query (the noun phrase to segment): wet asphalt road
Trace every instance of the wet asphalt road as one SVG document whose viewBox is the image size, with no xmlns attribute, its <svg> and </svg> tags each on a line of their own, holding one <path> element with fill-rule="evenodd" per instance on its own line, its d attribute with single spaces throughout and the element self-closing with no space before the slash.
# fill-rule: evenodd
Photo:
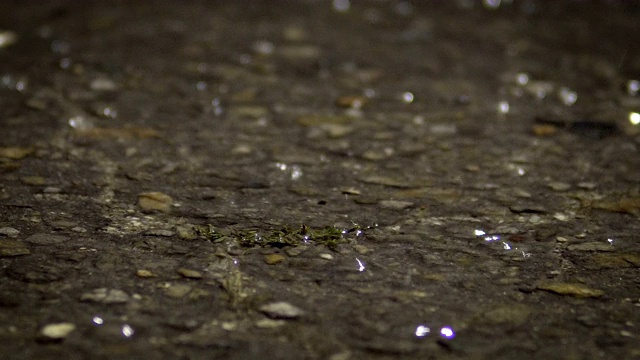
<svg viewBox="0 0 640 360">
<path fill-rule="evenodd" d="M 636 1 L 335 1 L 244 1 L 36 2 L 4 1 L 0 8 L 0 359 L 218 359 L 640 359 L 639 333 L 640 199 L 640 7 Z"/>
</svg>

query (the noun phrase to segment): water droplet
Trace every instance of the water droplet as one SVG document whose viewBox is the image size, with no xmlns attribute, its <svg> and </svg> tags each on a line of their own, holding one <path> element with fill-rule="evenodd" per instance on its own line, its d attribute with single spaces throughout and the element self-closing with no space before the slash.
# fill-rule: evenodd
<svg viewBox="0 0 640 360">
<path fill-rule="evenodd" d="M 569 106 L 573 105 L 577 101 L 578 97 L 577 93 L 568 88 L 564 87 L 561 87 L 559 91 L 558 95 L 560 99 L 564 105 Z"/>
<path fill-rule="evenodd" d="M 637 96 L 640 91 L 640 81 L 636 80 L 629 80 L 627 83 L 627 93 L 632 96 Z"/>
<path fill-rule="evenodd" d="M 415 336 L 419 337 L 423 337 L 429 334 L 431 330 L 430 329 L 430 328 L 424 325 L 418 325 L 415 332 Z"/>
<path fill-rule="evenodd" d="M 60 68 L 64 69 L 68 69 L 71 65 L 71 59 L 66 57 L 64 58 L 62 58 L 59 63 Z"/>
<path fill-rule="evenodd" d="M 529 75 L 525 73 L 518 73 L 516 76 L 516 81 L 518 85 L 524 86 L 528 84 L 529 80 Z"/>
<path fill-rule="evenodd" d="M 123 335 L 128 338 L 133 336 L 135 332 L 133 328 L 129 325 L 125 324 L 126 325 L 123 325 L 121 330 Z"/>
<path fill-rule="evenodd" d="M 478 236 L 484 236 L 486 234 L 485 231 L 478 229 L 477 228 L 474 232 L 475 235 Z"/>
<path fill-rule="evenodd" d="M 640 125 L 640 113 L 634 112 L 630 112 L 628 116 L 630 124 L 635 126 L 638 125 Z"/>
<path fill-rule="evenodd" d="M 451 327 L 442 327 L 440 331 L 440 335 L 445 338 L 450 339 L 454 338 L 455 337 L 455 333 Z"/>
<path fill-rule="evenodd" d="M 503 241 L 503 246 L 505 250 L 511 250 L 511 247 L 508 243 L 504 242 Z"/>
<path fill-rule="evenodd" d="M 85 130 L 93 127 L 93 125 L 92 121 L 86 118 L 85 116 L 81 115 L 75 115 L 77 116 L 73 116 L 68 119 L 68 124 L 73 128 L 79 130 Z"/>
<path fill-rule="evenodd" d="M 414 100 L 414 94 L 410 92 L 405 92 L 400 96 L 402 97 L 402 101 L 408 104 L 413 102 Z"/>
<path fill-rule="evenodd" d="M 363 272 L 365 270 L 365 266 L 363 262 L 357 258 L 356 259 L 356 260 L 358 264 L 358 270 L 359 272 Z"/>
<path fill-rule="evenodd" d="M 94 316 L 92 319 L 92 322 L 96 325 L 100 325 L 104 324 L 104 319 L 98 316 Z"/>
<path fill-rule="evenodd" d="M 505 114 L 509 112 L 510 108 L 510 106 L 508 102 L 506 101 L 500 101 L 498 104 L 498 111 L 503 114 Z"/>
<path fill-rule="evenodd" d="M 197 90 L 199 91 L 203 91 L 207 89 L 207 83 L 203 81 L 198 81 L 196 85 Z"/>
<path fill-rule="evenodd" d="M 501 0 L 483 0 L 482 2 L 484 7 L 491 10 L 499 8 L 501 4 Z"/>
<path fill-rule="evenodd" d="M 303 174 L 302 170 L 299 166 L 295 165 L 293 165 L 291 171 L 291 179 L 293 180 L 297 180 L 301 178 Z"/>
</svg>

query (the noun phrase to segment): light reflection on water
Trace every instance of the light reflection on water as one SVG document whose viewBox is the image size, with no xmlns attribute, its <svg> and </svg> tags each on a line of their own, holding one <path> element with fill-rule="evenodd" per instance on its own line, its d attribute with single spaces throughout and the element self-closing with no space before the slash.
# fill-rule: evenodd
<svg viewBox="0 0 640 360">
<path fill-rule="evenodd" d="M 130 325 L 126 324 L 122 326 L 122 333 L 125 337 L 129 337 L 128 338 L 133 336 L 135 332 L 133 328 Z"/>
<path fill-rule="evenodd" d="M 501 241 L 501 235 L 491 235 L 487 234 L 484 230 L 479 229 L 475 229 L 474 234 L 476 237 L 481 238 L 487 243 L 500 243 L 500 248 L 506 251 L 517 251 L 522 254 L 522 257 L 527 258 L 531 257 L 532 254 L 521 248 L 515 247 L 511 244 L 505 241 Z"/>
</svg>

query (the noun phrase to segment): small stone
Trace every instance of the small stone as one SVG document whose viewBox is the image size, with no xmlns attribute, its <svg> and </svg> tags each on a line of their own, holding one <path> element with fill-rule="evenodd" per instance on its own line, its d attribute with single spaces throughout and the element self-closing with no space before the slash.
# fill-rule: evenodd
<svg viewBox="0 0 640 360">
<path fill-rule="evenodd" d="M 556 240 L 557 242 L 564 243 L 568 242 L 568 239 L 564 237 L 558 236 L 557 235 Z"/>
<path fill-rule="evenodd" d="M 536 136 L 548 136 L 556 134 L 558 132 L 558 128 L 556 126 L 549 124 L 537 124 L 532 127 L 532 133 Z"/>
<path fill-rule="evenodd" d="M 30 255 L 30 250 L 21 242 L 14 240 L 4 239 L 0 239 L 0 257 L 11 257 L 25 255 Z"/>
<path fill-rule="evenodd" d="M 285 252 L 288 256 L 293 257 L 295 257 L 301 254 L 307 250 L 307 247 L 302 245 L 300 246 L 290 247 L 285 250 Z"/>
<path fill-rule="evenodd" d="M 568 216 L 562 213 L 555 213 L 553 216 L 554 219 L 561 221 L 566 221 L 568 220 Z"/>
<path fill-rule="evenodd" d="M 24 158 L 35 152 L 35 149 L 30 147 L 0 147 L 0 158 L 15 160 L 19 160 Z"/>
<path fill-rule="evenodd" d="M 11 45 L 17 42 L 18 40 L 18 36 L 16 32 L 8 30 L 3 30 L 1 31 L 0 32 L 0 49 Z"/>
<path fill-rule="evenodd" d="M 145 212 L 154 212 L 156 211 L 166 213 L 170 212 L 173 200 L 170 196 L 160 192 L 145 192 L 138 195 L 138 200 L 140 208 Z"/>
<path fill-rule="evenodd" d="M 20 231 L 14 228 L 10 227 L 4 227 L 0 228 L 0 234 L 1 236 L 12 237 L 16 237 L 19 235 Z"/>
<path fill-rule="evenodd" d="M 255 322 L 255 326 L 259 328 L 266 329 L 271 329 L 283 326 L 287 322 L 283 320 L 265 318 L 259 320 Z"/>
<path fill-rule="evenodd" d="M 194 240 L 198 238 L 198 236 L 194 230 L 193 226 L 176 226 L 176 232 L 179 238 L 185 240 Z"/>
<path fill-rule="evenodd" d="M 112 91 L 116 90 L 117 86 L 116 86 L 115 82 L 110 79 L 106 78 L 98 78 L 91 81 L 90 86 L 91 89 L 97 91 Z"/>
<path fill-rule="evenodd" d="M 353 248 L 356 252 L 362 255 L 364 255 L 370 252 L 371 250 L 367 247 L 363 245 L 357 244 L 358 245 L 354 245 Z"/>
<path fill-rule="evenodd" d="M 276 302 L 261 306 L 259 310 L 264 313 L 268 316 L 274 319 L 291 319 L 296 318 L 304 314 L 304 311 L 297 307 L 286 302 Z"/>
<path fill-rule="evenodd" d="M 63 243 L 70 239 L 69 237 L 62 235 L 57 235 L 42 233 L 38 233 L 30 236 L 24 240 L 25 242 L 36 245 L 54 245 Z"/>
<path fill-rule="evenodd" d="M 597 186 L 597 184 L 592 182 L 581 182 L 577 184 L 578 187 L 584 189 L 588 190 L 592 190 L 596 188 Z"/>
<path fill-rule="evenodd" d="M 318 127 L 326 132 L 329 137 L 334 139 L 343 137 L 353 132 L 354 128 L 350 126 L 338 124 L 323 124 Z"/>
<path fill-rule="evenodd" d="M 184 284 L 174 284 L 172 285 L 171 285 L 165 289 L 165 295 L 172 298 L 181 298 L 188 294 L 192 289 L 192 286 L 191 286 Z"/>
<path fill-rule="evenodd" d="M 97 288 L 91 291 L 92 292 L 85 293 L 80 296 L 80 301 L 87 301 L 100 303 L 109 304 L 125 303 L 129 301 L 129 295 L 123 291 L 118 289 Z"/>
<path fill-rule="evenodd" d="M 353 96 L 345 96 L 339 97 L 336 101 L 336 105 L 343 108 L 347 108 L 360 109 L 367 102 L 367 98 L 362 96 L 355 96 L 351 95 Z"/>
<path fill-rule="evenodd" d="M 361 194 L 360 190 L 357 189 L 353 187 L 347 187 L 349 188 L 344 188 L 340 189 L 340 190 L 342 194 L 351 195 L 359 195 Z"/>
<path fill-rule="evenodd" d="M 286 258 L 286 257 L 280 254 L 268 254 L 264 256 L 264 260 L 266 264 L 272 265 L 277 264 L 284 261 Z"/>
<path fill-rule="evenodd" d="M 46 180 L 44 177 L 38 176 L 25 176 L 27 177 L 23 177 L 20 179 L 23 184 L 33 186 L 39 186 L 46 185 Z"/>
<path fill-rule="evenodd" d="M 204 276 L 199 272 L 194 270 L 183 268 L 181 268 L 176 271 L 185 278 L 196 279 L 200 279 Z"/>
<path fill-rule="evenodd" d="M 75 324 L 71 323 L 54 323 L 46 325 L 41 329 L 40 334 L 47 339 L 52 340 L 61 340 L 65 339 L 68 335 L 76 329 Z"/>
<path fill-rule="evenodd" d="M 614 247 L 610 244 L 605 242 L 584 242 L 586 243 L 573 244 L 568 246 L 567 249 L 571 251 L 594 251 L 607 252 L 614 251 Z"/>
<path fill-rule="evenodd" d="M 603 291 L 597 289 L 593 289 L 581 284 L 573 283 L 548 283 L 544 284 L 541 284 L 536 287 L 540 290 L 543 290 L 555 293 L 561 295 L 567 295 L 579 297 L 599 297 L 604 295 Z"/>
<path fill-rule="evenodd" d="M 516 327 L 524 325 L 527 321 L 532 311 L 530 307 L 522 304 L 512 304 L 508 305 L 501 305 L 487 311 L 483 311 L 480 316 L 483 322 L 493 325 L 498 325 L 502 328 L 507 327 Z"/>
<path fill-rule="evenodd" d="M 334 259 L 333 255 L 332 255 L 328 253 L 323 253 L 318 256 L 321 258 L 327 260 L 332 260 Z"/>
<path fill-rule="evenodd" d="M 546 185 L 554 191 L 556 191 L 560 192 L 569 190 L 571 187 L 571 185 L 566 183 L 560 182 L 552 182 Z"/>
<path fill-rule="evenodd" d="M 141 278 L 149 278 L 157 276 L 151 272 L 151 271 L 143 269 L 141 269 L 136 271 L 136 276 L 140 277 Z"/>
<path fill-rule="evenodd" d="M 161 229 L 151 229 L 146 231 L 145 231 L 144 235 L 151 236 L 170 237 L 174 236 L 175 234 L 173 231 Z"/>
<path fill-rule="evenodd" d="M 412 185 L 400 179 L 389 177 L 378 175 L 371 175 L 369 176 L 364 176 L 358 179 L 359 181 L 370 184 L 382 185 L 390 187 L 401 188 L 410 188 Z"/>
<path fill-rule="evenodd" d="M 386 209 L 399 210 L 401 210 L 409 208 L 415 205 L 414 204 L 413 202 L 406 201 L 392 200 L 383 200 L 379 202 L 380 206 Z"/>
</svg>

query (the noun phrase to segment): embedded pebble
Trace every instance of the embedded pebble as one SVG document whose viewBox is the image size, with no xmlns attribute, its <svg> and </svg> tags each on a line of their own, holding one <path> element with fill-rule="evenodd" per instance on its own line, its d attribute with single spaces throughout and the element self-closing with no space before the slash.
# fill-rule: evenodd
<svg viewBox="0 0 640 360">
<path fill-rule="evenodd" d="M 353 249 L 358 253 L 362 255 L 364 255 L 370 252 L 371 250 L 367 247 L 363 245 L 357 244 L 353 246 Z"/>
<path fill-rule="evenodd" d="M 28 147 L 0 147 L 0 158 L 15 160 L 19 160 L 24 158 L 35 152 L 35 149 Z"/>
<path fill-rule="evenodd" d="M 17 42 L 18 38 L 18 36 L 16 32 L 8 30 L 2 30 L 4 31 L 0 31 L 0 49 L 6 47 L 7 47 Z"/>
<path fill-rule="evenodd" d="M 25 242 L 36 245 L 53 245 L 62 243 L 67 241 L 70 237 L 62 235 L 57 235 L 42 233 L 38 233 L 30 236 L 24 239 Z"/>
<path fill-rule="evenodd" d="M 192 286 L 185 284 L 174 284 L 167 287 L 164 291 L 166 296 L 173 298 L 181 298 L 188 294 L 192 290 Z"/>
<path fill-rule="evenodd" d="M 106 78 L 98 78 L 91 81 L 90 86 L 91 89 L 97 91 L 113 91 L 117 89 L 116 83 L 110 79 Z"/>
<path fill-rule="evenodd" d="M 170 196 L 160 192 L 145 192 L 138 195 L 138 202 L 141 209 L 145 212 L 153 212 L 155 211 L 167 213 L 170 212 L 173 200 Z"/>
<path fill-rule="evenodd" d="M 287 322 L 283 320 L 265 318 L 259 320 L 255 322 L 255 326 L 259 328 L 266 329 L 271 329 L 283 326 Z"/>
<path fill-rule="evenodd" d="M 603 291 L 597 289 L 593 289 L 581 284 L 573 283 L 548 283 L 544 284 L 541 284 L 537 286 L 538 289 L 547 291 L 555 293 L 561 295 L 569 295 L 579 297 L 599 297 L 605 294 Z"/>
<path fill-rule="evenodd" d="M 392 200 L 383 200 L 379 202 L 379 204 L 382 208 L 396 210 L 401 210 L 409 208 L 415 205 L 414 204 L 413 202 L 406 201 Z"/>
<path fill-rule="evenodd" d="M 204 276 L 199 272 L 194 270 L 183 268 L 181 268 L 176 271 L 185 278 L 196 279 L 200 279 Z"/>
<path fill-rule="evenodd" d="M 552 182 L 546 185 L 554 191 L 560 191 L 558 192 L 570 190 L 569 189 L 571 188 L 571 185 L 566 183 L 560 182 Z"/>
<path fill-rule="evenodd" d="M 20 231 L 14 228 L 10 227 L 3 227 L 1 228 L 0 229 L 0 235 L 10 237 L 16 237 L 19 235 Z"/>
<path fill-rule="evenodd" d="M 144 232 L 144 235 L 151 236 L 170 237 L 174 236 L 175 234 L 173 231 L 160 229 L 151 229 Z"/>
<path fill-rule="evenodd" d="M 321 258 L 327 260 L 332 260 L 334 259 L 333 255 L 332 255 L 328 253 L 323 253 L 318 256 Z"/>
<path fill-rule="evenodd" d="M 286 257 L 280 254 L 268 254 L 264 256 L 264 260 L 266 264 L 273 265 L 282 262 L 286 259 Z"/>
<path fill-rule="evenodd" d="M 155 277 L 155 276 L 151 271 L 143 269 L 141 269 L 136 271 L 136 276 L 140 277 L 141 278 L 148 278 Z"/>
<path fill-rule="evenodd" d="M 360 96 L 355 96 L 351 95 L 353 96 L 345 96 L 339 97 L 336 101 L 336 105 L 343 108 L 349 108 L 360 109 L 366 103 L 367 99 L 366 97 Z"/>
<path fill-rule="evenodd" d="M 479 316 L 482 322 L 492 325 L 498 325 L 501 327 L 517 327 L 526 324 L 532 311 L 530 307 L 523 304 L 510 304 L 506 305 L 500 305 L 488 310 L 482 312 Z"/>
<path fill-rule="evenodd" d="M 125 292 L 118 289 L 98 288 L 86 293 L 85 293 L 80 296 L 80 301 L 87 301 L 100 303 L 109 304 L 125 303 L 129 301 L 129 295 Z"/>
<path fill-rule="evenodd" d="M 285 250 L 285 253 L 289 256 L 291 257 L 295 257 L 301 254 L 307 250 L 307 247 L 302 245 L 300 246 L 291 247 Z"/>
<path fill-rule="evenodd" d="M 64 339 L 72 332 L 76 329 L 76 325 L 72 323 L 54 323 L 46 325 L 41 329 L 40 334 L 44 337 L 51 340 L 60 340 Z"/>
<path fill-rule="evenodd" d="M 276 302 L 260 306 L 259 310 L 264 313 L 268 316 L 274 319 L 291 319 L 296 318 L 304 314 L 304 311 L 297 307 L 286 302 Z"/>
<path fill-rule="evenodd" d="M 604 252 L 615 251 L 614 247 L 610 244 L 605 242 L 584 242 L 586 243 L 573 244 L 568 246 L 567 249 L 571 251 L 597 251 Z"/>
<path fill-rule="evenodd" d="M 33 186 L 39 186 L 46 185 L 46 180 L 44 177 L 38 176 L 25 176 L 20 179 L 23 184 Z"/>
<path fill-rule="evenodd" d="M 4 239 L 0 239 L 0 257 L 11 257 L 25 255 L 29 255 L 30 251 L 23 243 L 15 240 Z"/>
</svg>

